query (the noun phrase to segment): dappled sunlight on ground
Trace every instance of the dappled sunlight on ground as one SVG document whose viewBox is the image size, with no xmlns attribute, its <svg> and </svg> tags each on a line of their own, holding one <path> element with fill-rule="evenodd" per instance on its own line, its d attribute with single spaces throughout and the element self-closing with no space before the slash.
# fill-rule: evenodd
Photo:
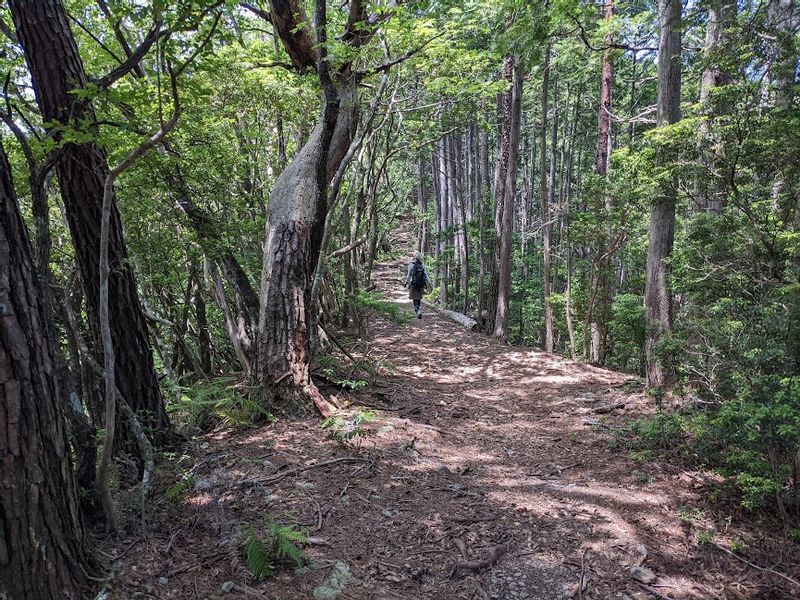
<svg viewBox="0 0 800 600">
<path fill-rule="evenodd" d="M 780 582 L 698 542 L 695 531 L 678 517 L 679 510 L 699 504 L 699 485 L 677 465 L 635 462 L 625 450 L 610 446 L 610 430 L 652 412 L 652 406 L 631 377 L 530 349 L 507 346 L 456 325 L 436 310 L 426 309 L 423 318 L 402 326 L 378 318 L 370 319 L 370 359 L 383 366 L 373 386 L 357 392 L 335 391 L 351 403 L 350 416 L 361 406 L 377 415 L 349 439 L 337 440 L 313 415 L 246 430 L 218 429 L 197 442 L 195 463 L 187 471 L 188 488 L 182 501 L 162 511 L 165 525 L 129 555 L 142 566 L 119 585 L 120 593 L 132 593 L 166 578 L 161 598 L 218 598 L 221 582 L 235 581 L 235 597 L 312 599 L 314 588 L 327 579 L 337 561 L 346 564 L 353 577 L 341 600 L 554 600 L 568 597 L 590 599 L 745 599 L 790 597 Z M 242 530 L 267 531 L 270 519 L 304 530 L 312 537 L 305 554 L 312 559 L 301 571 L 284 570 L 274 578 L 256 582 L 242 561 Z M 378 267 L 375 280 L 386 298 L 412 310 L 402 283 L 402 261 Z M 650 586 L 632 581 L 629 570 L 638 564 L 652 570 L 657 579 Z M 589 583 L 581 595 L 575 588 L 582 575 Z M 705 528 L 715 524 L 707 517 L 697 516 Z M 761 576 L 757 586 L 738 583 Z M 205 591 L 181 596 L 177 590 Z"/>
</svg>

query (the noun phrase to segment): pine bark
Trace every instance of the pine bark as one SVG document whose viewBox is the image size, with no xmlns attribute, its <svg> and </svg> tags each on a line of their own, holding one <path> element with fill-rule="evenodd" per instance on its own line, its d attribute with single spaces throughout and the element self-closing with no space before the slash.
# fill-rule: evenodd
<svg viewBox="0 0 800 600">
<path fill-rule="evenodd" d="M 673 358 L 668 350 L 659 347 L 660 343 L 671 335 L 673 312 L 669 260 L 673 248 L 677 194 L 677 182 L 674 176 L 661 184 L 652 204 L 646 270 L 645 304 L 647 325 L 647 334 L 645 346 L 647 383 L 650 388 L 662 389 L 670 385 L 673 375 Z M 681 14 L 682 4 L 680 0 L 659 0 L 660 30 L 658 62 L 658 84 L 657 127 L 677 123 L 680 119 L 681 69 Z M 662 149 L 656 157 L 657 164 L 664 167 L 674 158 Z"/>
<path fill-rule="evenodd" d="M 60 397 L 53 352 L 55 347 L 52 331 L 48 331 L 46 314 L 35 272 L 30 245 L 14 192 L 10 168 L 4 150 L 0 146 L 0 305 L 3 317 L 0 321 L 0 503 L 0 598 L 79 599 L 89 590 L 86 572 L 92 569 L 78 503 L 77 493 L 64 426 L 63 406 L 67 400 Z"/>
<path fill-rule="evenodd" d="M 44 121 L 74 128 L 93 123 L 96 119 L 92 103 L 73 92 L 86 88 L 87 79 L 62 0 L 10 0 L 9 5 L 30 72 L 37 101 Z M 147 429 L 153 431 L 158 441 L 166 442 L 171 434 L 171 426 L 166 413 L 153 362 L 146 324 L 124 242 L 120 215 L 115 204 L 111 213 L 109 243 L 109 262 L 111 270 L 109 301 L 114 349 L 123 368 L 118 373 L 118 387 Z M 109 170 L 105 151 L 94 142 L 67 144 L 56 168 L 83 285 L 89 304 L 89 319 L 96 347 L 99 347 L 99 278 L 100 222 L 104 183 Z M 121 419 L 118 448 L 138 457 L 138 445 L 125 420 Z M 53 133 L 57 140 L 60 136 L 56 129 Z"/>
<path fill-rule="evenodd" d="M 327 179 L 322 185 L 328 186 L 355 133 L 357 118 L 357 102 L 354 87 L 339 86 L 339 115 L 334 124 L 329 150 L 325 152 L 323 139 L 330 124 L 320 122 L 311 133 L 308 140 L 277 179 L 270 194 L 263 268 L 256 364 L 253 369 L 256 383 L 262 387 L 267 402 L 286 406 L 293 401 L 304 401 L 310 396 L 322 411 L 327 410 L 310 377 L 310 339 L 308 307 L 313 276 L 318 259 L 328 205 L 320 201 L 321 184 L 316 177 L 318 163 L 322 153 L 327 154 Z"/>
</svg>

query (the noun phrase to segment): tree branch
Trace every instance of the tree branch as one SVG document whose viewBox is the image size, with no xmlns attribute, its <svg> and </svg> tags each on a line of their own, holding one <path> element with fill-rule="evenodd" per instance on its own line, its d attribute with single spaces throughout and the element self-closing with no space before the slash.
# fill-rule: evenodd
<svg viewBox="0 0 800 600">
<path fill-rule="evenodd" d="M 302 4 L 299 0 L 269 0 L 271 21 L 295 68 L 302 72 L 316 66 L 317 55 L 314 47 L 315 45 L 311 26 Z"/>
<path fill-rule="evenodd" d="M 114 184 L 119 175 L 127 169 L 165 137 L 176 125 L 181 112 L 175 73 L 170 68 L 170 77 L 173 105 L 173 114 L 169 121 L 161 126 L 158 131 L 128 154 L 117 166 L 111 169 L 105 179 L 103 191 L 103 200 L 101 213 L 100 253 L 99 264 L 100 282 L 99 315 L 102 344 L 104 356 L 105 404 L 105 436 L 102 457 L 97 478 L 98 487 L 110 528 L 114 527 L 113 505 L 108 484 L 108 475 L 115 434 L 117 399 L 117 390 L 115 374 L 115 351 L 112 338 L 109 313 L 109 288 L 110 272 L 108 252 L 111 210 L 113 202 Z M 121 397 L 120 405 L 126 401 Z"/>
<path fill-rule="evenodd" d="M 604 51 L 610 49 L 619 49 L 627 51 L 632 51 L 636 52 L 641 51 L 657 51 L 658 47 L 635 47 L 625 44 L 621 44 L 613 42 L 602 46 L 594 46 L 589 40 L 584 26 L 576 16 L 570 13 L 567 13 L 570 18 L 574 21 L 578 28 L 579 36 L 586 47 L 593 51 Z"/>
</svg>

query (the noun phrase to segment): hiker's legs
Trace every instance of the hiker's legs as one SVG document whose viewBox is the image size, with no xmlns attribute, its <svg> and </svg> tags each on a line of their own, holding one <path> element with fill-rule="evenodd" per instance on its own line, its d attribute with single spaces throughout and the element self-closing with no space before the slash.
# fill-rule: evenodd
<svg viewBox="0 0 800 600">
<path fill-rule="evenodd" d="M 414 299 L 413 302 L 414 312 L 417 313 L 420 311 L 421 307 L 421 300 L 417 299 Z"/>
</svg>

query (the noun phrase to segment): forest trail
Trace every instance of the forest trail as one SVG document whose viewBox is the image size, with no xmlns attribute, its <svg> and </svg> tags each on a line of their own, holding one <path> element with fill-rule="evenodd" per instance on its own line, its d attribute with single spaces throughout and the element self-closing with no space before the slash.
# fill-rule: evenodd
<svg viewBox="0 0 800 600">
<path fill-rule="evenodd" d="M 109 556 L 127 552 L 115 597 L 175 598 L 464 599 L 547 600 L 561 598 L 779 598 L 780 582 L 766 575 L 759 595 L 752 592 L 756 572 L 715 549 L 698 546 L 695 532 L 678 514 L 695 511 L 695 528 L 704 520 L 697 477 L 676 466 L 636 463 L 625 449 L 610 447 L 611 429 L 647 412 L 648 403 L 631 377 L 522 347 L 507 346 L 457 325 L 432 309 L 421 319 L 402 325 L 374 316 L 366 322 L 369 359 L 381 367 L 375 386 L 355 393 L 334 392 L 379 416 L 362 434 L 345 443 L 335 441 L 314 416 L 248 429 L 220 429 L 200 438 L 194 450 L 178 462 L 192 485 L 174 505 L 159 505 L 145 541 L 135 535 L 106 546 Z M 242 557 L 242 531 L 266 532 L 271 519 L 301 528 L 311 536 L 305 568 L 280 570 L 276 577 L 255 582 Z M 386 299 L 410 308 L 402 282 L 402 259 L 379 265 L 375 280 Z M 630 569 L 641 564 L 658 578 L 647 586 L 631 579 Z M 737 592 L 738 581 L 747 581 L 749 591 Z"/>
</svg>

